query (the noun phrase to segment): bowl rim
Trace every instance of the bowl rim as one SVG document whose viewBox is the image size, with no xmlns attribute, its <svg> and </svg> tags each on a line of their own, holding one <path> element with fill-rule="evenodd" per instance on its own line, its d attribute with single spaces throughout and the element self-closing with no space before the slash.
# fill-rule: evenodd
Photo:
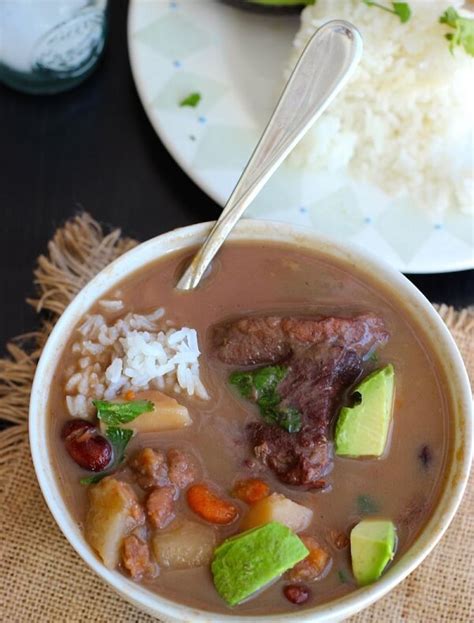
<svg viewBox="0 0 474 623">
<path fill-rule="evenodd" d="M 442 493 L 432 516 L 408 551 L 374 584 L 354 591 L 333 601 L 298 612 L 298 620 L 304 623 L 340 620 L 363 609 L 389 592 L 420 564 L 438 543 L 451 521 L 459 505 L 467 483 L 472 456 L 472 396 L 468 377 L 463 361 L 453 338 L 433 306 L 404 275 L 361 248 L 285 223 L 243 219 L 230 236 L 230 240 L 270 240 L 314 250 L 354 265 L 382 283 L 407 306 L 424 314 L 423 323 L 427 337 L 430 330 L 433 334 L 429 341 L 435 349 L 449 381 L 452 401 L 455 406 L 454 448 L 446 473 Z M 35 471 L 44 499 L 61 531 L 78 554 L 94 572 L 127 600 L 154 616 L 166 616 L 170 620 L 221 623 L 247 623 L 251 620 L 266 623 L 288 620 L 288 613 L 264 615 L 224 614 L 184 605 L 159 595 L 133 582 L 117 571 L 108 570 L 90 548 L 65 504 L 58 481 L 52 468 L 47 439 L 47 413 L 48 389 L 59 357 L 73 327 L 96 300 L 117 283 L 140 268 L 176 250 L 188 248 L 201 242 L 214 223 L 199 223 L 164 233 L 133 248 L 115 260 L 94 277 L 76 296 L 57 321 L 45 345 L 37 367 L 32 387 L 29 414 L 29 441 Z M 441 350 L 447 359 L 440 359 Z"/>
</svg>

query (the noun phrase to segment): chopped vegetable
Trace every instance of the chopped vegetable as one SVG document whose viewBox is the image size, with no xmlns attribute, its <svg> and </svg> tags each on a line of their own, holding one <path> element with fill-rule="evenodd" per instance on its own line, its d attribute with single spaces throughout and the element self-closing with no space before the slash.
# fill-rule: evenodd
<svg viewBox="0 0 474 623">
<path fill-rule="evenodd" d="M 113 569 L 118 565 L 123 538 L 136 527 L 144 523 L 145 519 L 143 510 L 140 506 L 133 490 L 128 484 L 113 478 L 107 478 L 89 490 L 89 506 L 85 522 L 85 538 L 99 555 L 108 569 Z"/>
<path fill-rule="evenodd" d="M 351 457 L 371 456 L 378 457 L 382 455 L 385 450 L 392 416 L 395 381 L 394 369 L 392 365 L 388 365 L 367 376 L 355 389 L 352 394 L 355 404 L 349 407 L 342 407 L 337 421 L 335 433 L 335 449 L 337 455 Z"/>
<path fill-rule="evenodd" d="M 474 57 L 474 20 L 459 15 L 453 7 L 449 7 L 442 15 L 439 20 L 441 24 L 445 24 L 454 29 L 454 33 L 447 33 L 445 36 L 450 43 L 449 50 L 453 53 L 455 46 L 459 46 L 463 47 L 466 53 Z"/>
<path fill-rule="evenodd" d="M 370 0 L 362 0 L 366 5 L 370 7 L 376 7 L 383 10 L 398 16 L 402 23 L 406 23 L 410 19 L 411 15 L 411 10 L 408 3 L 402 2 L 392 2 L 391 4 L 393 8 L 386 6 L 374 1 Z"/>
<path fill-rule="evenodd" d="M 190 487 L 187 492 L 187 500 L 191 509 L 202 518 L 211 523 L 225 525 L 233 522 L 238 516 L 238 510 L 236 506 L 230 502 L 218 496 L 214 493 L 204 484 L 197 484 Z"/>
<path fill-rule="evenodd" d="M 203 566 L 210 564 L 217 541 L 216 531 L 213 527 L 192 521 L 185 520 L 173 529 L 173 523 L 171 529 L 165 532 L 156 532 L 152 539 L 152 547 L 155 558 L 160 566 L 171 569 L 185 569 Z"/>
<path fill-rule="evenodd" d="M 93 403 L 97 410 L 97 417 L 108 426 L 117 426 L 121 424 L 125 424 L 132 421 L 143 413 L 153 411 L 154 407 L 152 402 L 144 400 L 125 402 L 112 402 L 101 400 L 94 400 Z"/>
<path fill-rule="evenodd" d="M 274 493 L 252 505 L 241 523 L 241 529 L 246 530 L 252 528 L 271 522 L 278 522 L 286 526 L 296 533 L 303 531 L 308 527 L 312 519 L 313 514 L 312 510 L 289 499 L 282 494 Z"/>
<path fill-rule="evenodd" d="M 215 551 L 212 566 L 212 572 L 216 589 L 220 595 L 229 605 L 235 606 L 279 576 L 308 555 L 308 551 L 301 540 L 287 527 L 277 522 L 272 522 L 265 525 L 230 538 L 223 542 Z"/>
<path fill-rule="evenodd" d="M 357 506 L 358 512 L 362 515 L 374 514 L 380 511 L 379 506 L 375 500 L 371 496 L 367 495 L 359 495 L 357 498 Z"/>
<path fill-rule="evenodd" d="M 314 581 L 320 579 L 329 568 L 331 564 L 331 557 L 326 549 L 325 550 L 313 536 L 302 536 L 301 539 L 309 551 L 308 556 L 294 566 L 288 573 L 288 579 L 293 582 L 305 582 Z"/>
<path fill-rule="evenodd" d="M 145 411 L 138 415 L 132 420 L 120 424 L 121 428 L 133 430 L 136 433 L 158 432 L 183 428 L 192 424 L 192 421 L 187 408 L 181 404 L 175 399 L 157 390 L 150 390 L 136 394 L 139 403 L 151 404 L 152 408 Z M 104 430 L 107 424 L 103 421 L 100 427 Z"/>
<path fill-rule="evenodd" d="M 235 372 L 230 375 L 229 382 L 236 387 L 241 395 L 245 398 L 255 401 L 259 408 L 261 417 L 268 423 L 277 425 L 291 433 L 298 432 L 301 428 L 301 415 L 298 410 L 292 407 L 280 407 L 281 399 L 277 391 L 277 386 L 283 379 L 287 372 L 287 368 L 283 366 L 268 366 L 254 371 L 246 372 Z"/>
<path fill-rule="evenodd" d="M 249 504 L 253 504 L 268 496 L 270 492 L 270 489 L 267 483 L 257 478 L 252 478 L 239 481 L 234 485 L 232 492 L 233 496 Z"/>
<path fill-rule="evenodd" d="M 359 585 L 363 586 L 371 583 L 378 579 L 389 562 L 394 556 L 396 541 L 396 532 L 394 524 L 390 520 L 364 519 L 355 526 L 351 532 L 350 538 L 351 544 L 351 549 L 352 567 L 354 575 Z"/>
<path fill-rule="evenodd" d="M 179 102 L 180 107 L 190 107 L 194 108 L 197 107 L 202 98 L 201 94 L 197 92 L 193 92 Z"/>
</svg>

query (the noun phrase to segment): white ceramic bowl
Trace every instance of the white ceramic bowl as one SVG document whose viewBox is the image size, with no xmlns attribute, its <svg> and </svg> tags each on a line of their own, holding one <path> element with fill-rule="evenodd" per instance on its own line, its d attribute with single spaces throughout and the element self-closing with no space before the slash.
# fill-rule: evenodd
<svg viewBox="0 0 474 623">
<path fill-rule="evenodd" d="M 411 548 L 378 582 L 332 602 L 298 613 L 298 622 L 324 623 L 339 621 L 359 611 L 383 596 L 415 569 L 434 547 L 448 526 L 459 504 L 468 478 L 472 449 L 472 399 L 467 373 L 454 341 L 431 304 L 403 275 L 361 250 L 284 224 L 245 220 L 240 222 L 231 236 L 233 240 L 269 240 L 293 243 L 303 249 L 315 249 L 355 266 L 380 282 L 398 298 L 412 316 L 419 319 L 420 330 L 426 333 L 445 370 L 454 411 L 452 415 L 455 431 L 452 458 L 447 470 L 445 485 L 437 507 L 429 522 Z M 32 389 L 29 420 L 30 442 L 35 470 L 45 499 L 58 525 L 75 550 L 96 573 L 125 598 L 147 612 L 164 620 L 175 621 L 247 623 L 251 620 L 266 623 L 288 620 L 290 615 L 250 616 L 216 614 L 191 608 L 163 598 L 128 579 L 117 571 L 111 571 L 105 568 L 85 541 L 82 533 L 66 507 L 53 469 L 48 442 L 48 389 L 53 381 L 53 374 L 64 347 L 75 325 L 95 301 L 125 277 L 145 265 L 175 250 L 188 248 L 203 241 L 210 228 L 210 224 L 199 224 L 164 234 L 138 246 L 109 265 L 80 292 L 60 318 L 50 336 L 38 365 Z"/>
</svg>

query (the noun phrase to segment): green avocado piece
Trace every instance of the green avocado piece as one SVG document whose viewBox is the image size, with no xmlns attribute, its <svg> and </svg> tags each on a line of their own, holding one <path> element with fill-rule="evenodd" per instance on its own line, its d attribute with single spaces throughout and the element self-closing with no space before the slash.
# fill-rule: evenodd
<svg viewBox="0 0 474 623">
<path fill-rule="evenodd" d="M 223 542 L 215 551 L 211 568 L 216 589 L 220 595 L 229 605 L 233 606 L 238 604 L 258 590 L 305 558 L 310 553 L 299 537 L 286 526 L 278 522 L 271 522 L 232 537 Z"/>
<path fill-rule="evenodd" d="M 367 376 L 355 389 L 353 393 L 359 394 L 361 399 L 359 404 L 349 407 L 342 407 L 337 421 L 335 433 L 335 451 L 337 455 L 353 457 L 368 456 L 380 457 L 385 449 L 392 417 L 395 382 L 394 367 L 390 364 Z"/>
<path fill-rule="evenodd" d="M 387 565 L 394 557 L 396 542 L 396 530 L 394 525 L 390 520 L 364 519 L 353 528 L 350 535 L 350 544 L 353 574 L 359 585 L 363 586 L 371 583 L 379 578 Z"/>
</svg>

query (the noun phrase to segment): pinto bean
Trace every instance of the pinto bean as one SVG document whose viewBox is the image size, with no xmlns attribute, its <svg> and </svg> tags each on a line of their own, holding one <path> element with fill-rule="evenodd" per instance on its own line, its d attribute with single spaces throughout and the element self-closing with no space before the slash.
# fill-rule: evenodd
<svg viewBox="0 0 474 623">
<path fill-rule="evenodd" d="M 187 453 L 177 449 L 170 449 L 167 454 L 168 467 L 169 473 L 169 480 L 180 489 L 184 489 L 193 482 L 194 482 L 197 476 L 197 469 L 192 456 Z"/>
<path fill-rule="evenodd" d="M 189 487 L 187 494 L 187 500 L 191 509 L 202 518 L 211 523 L 224 525 L 232 523 L 238 516 L 238 510 L 236 506 L 230 502 L 218 496 L 210 490 L 208 486 L 204 484 L 199 484 Z"/>
<path fill-rule="evenodd" d="M 350 541 L 348 536 L 343 532 L 336 530 L 331 530 L 329 534 L 330 540 L 336 549 L 341 550 L 347 547 Z"/>
<path fill-rule="evenodd" d="M 80 466 L 90 471 L 97 472 L 104 470 L 111 461 L 112 457 L 112 448 L 110 442 L 98 432 L 95 426 L 86 420 L 73 420 L 66 423 L 62 431 L 61 436 L 65 443 L 65 447 L 68 453 L 75 462 Z"/>
<path fill-rule="evenodd" d="M 286 585 L 283 590 L 285 597 L 292 603 L 298 605 L 303 603 L 307 601 L 310 595 L 309 589 L 303 586 L 299 585 Z"/>
<path fill-rule="evenodd" d="M 163 452 L 154 450 L 150 448 L 144 448 L 136 453 L 130 462 L 130 468 L 134 471 L 137 482 L 142 488 L 146 490 L 156 487 L 160 487 L 169 485 L 168 468 L 165 456 Z"/>
<path fill-rule="evenodd" d="M 174 487 L 170 486 L 163 487 L 158 487 L 152 490 L 146 501 L 146 511 L 152 527 L 159 529 L 166 527 L 175 517 L 174 508 L 174 502 L 176 491 Z"/>
</svg>

